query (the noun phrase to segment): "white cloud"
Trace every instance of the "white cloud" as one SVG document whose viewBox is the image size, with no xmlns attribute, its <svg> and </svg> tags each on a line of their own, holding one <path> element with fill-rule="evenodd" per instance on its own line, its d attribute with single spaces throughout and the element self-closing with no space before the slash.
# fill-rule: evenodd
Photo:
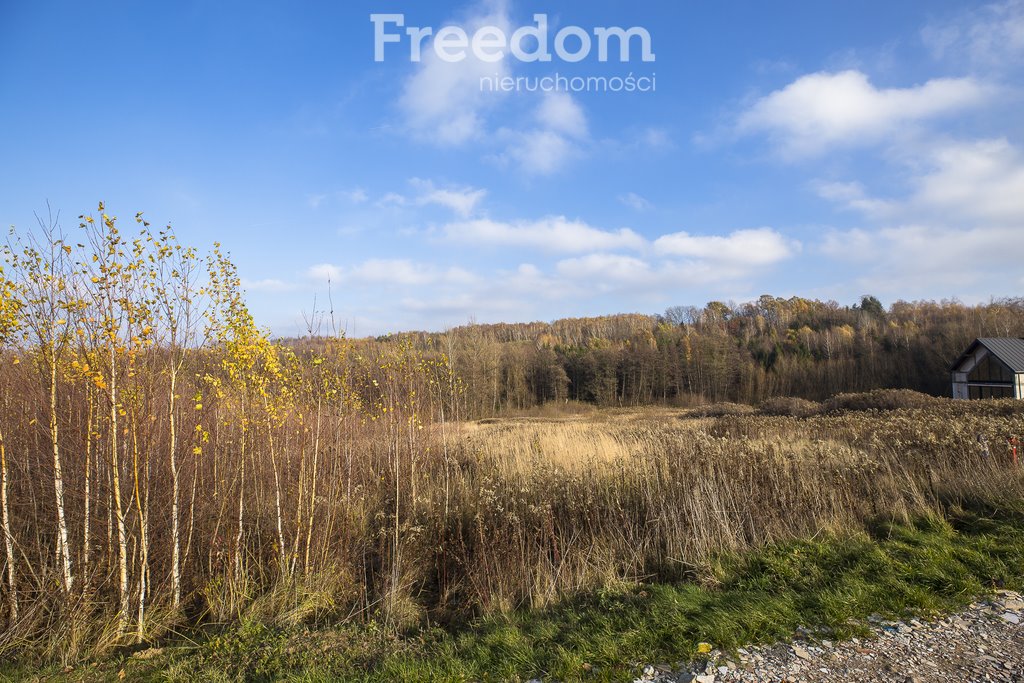
<svg viewBox="0 0 1024 683">
<path fill-rule="evenodd" d="M 593 227 L 581 221 L 570 220 L 563 216 L 550 216 L 538 220 L 530 221 L 506 222 L 483 219 L 448 224 L 443 228 L 447 239 L 458 243 L 535 248 L 555 252 L 578 252 L 621 249 L 642 249 L 646 243 L 639 234 L 627 228 L 609 231 Z"/>
<path fill-rule="evenodd" d="M 432 181 L 414 178 L 409 182 L 421 192 L 416 201 L 418 205 L 433 204 L 447 207 L 461 217 L 466 218 L 475 213 L 476 208 L 479 203 L 487 194 L 486 190 L 469 187 L 454 187 L 442 188 L 436 187 Z"/>
<path fill-rule="evenodd" d="M 695 236 L 684 231 L 662 236 L 654 242 L 655 251 L 663 255 L 676 256 L 729 264 L 735 266 L 760 266 L 773 264 L 788 258 L 801 249 L 798 241 L 788 239 L 778 232 L 770 228 L 764 228 L 738 230 L 726 236 Z"/>
<path fill-rule="evenodd" d="M 341 269 L 333 265 L 324 263 L 314 265 L 307 269 L 306 274 L 308 279 L 321 283 L 325 283 L 329 280 L 332 282 L 338 282 L 341 277 Z"/>
<path fill-rule="evenodd" d="M 423 45 L 422 60 L 405 83 L 399 103 L 410 129 L 417 135 L 433 143 L 443 145 L 460 145 L 482 137 L 484 133 L 484 110 L 496 104 L 500 99 L 498 93 L 481 91 L 481 78 L 507 76 L 510 71 L 507 57 L 497 62 L 486 62 L 479 59 L 470 51 L 462 61 L 452 63 L 439 59 L 432 49 L 432 39 Z M 511 24 L 506 7 L 500 1 L 483 8 L 483 12 L 466 18 L 458 22 L 470 35 L 483 26 L 496 26 L 509 35 Z"/>
<path fill-rule="evenodd" d="M 564 168 L 568 162 L 582 154 L 582 144 L 586 142 L 588 135 L 588 126 L 586 116 L 581 106 L 568 93 L 545 93 L 535 111 L 534 117 L 538 125 L 532 128 L 522 129 L 504 128 L 498 131 L 498 137 L 506 142 L 506 150 L 497 158 L 504 162 L 514 162 L 521 170 L 532 175 L 549 175 Z"/>
<path fill-rule="evenodd" d="M 588 126 L 586 116 L 583 110 L 570 94 L 558 92 L 545 93 L 536 113 L 537 119 L 544 128 L 576 138 L 586 138 L 588 131 Z"/>
<path fill-rule="evenodd" d="M 370 259 L 344 272 L 345 281 L 360 284 L 386 284 L 414 286 L 443 283 L 454 284 L 471 284 L 476 278 L 469 272 L 459 268 L 440 269 L 430 264 L 419 263 L 404 259 Z"/>
<path fill-rule="evenodd" d="M 1024 228 L 1024 156 L 1005 139 L 995 139 L 941 146 L 932 155 L 935 170 L 919 178 L 917 191 L 911 201 L 912 205 L 927 209 L 945 217 L 956 217 L 968 222 L 982 221 L 1013 225 L 1019 229 Z"/>
<path fill-rule="evenodd" d="M 544 274 L 536 265 L 524 263 L 518 266 L 515 271 L 501 274 L 500 281 L 502 289 L 515 293 L 520 296 L 537 297 L 549 297 L 563 295 L 568 292 L 563 284 L 555 279 Z"/>
<path fill-rule="evenodd" d="M 860 208 L 875 226 L 828 233 L 819 247 L 830 258 L 862 264 L 864 286 L 872 285 L 874 291 L 886 288 L 900 296 L 935 296 L 936 291 L 959 295 L 1005 293 L 1015 289 L 1010 283 L 1019 269 L 1019 255 L 1024 249 L 1024 154 L 1004 139 L 943 144 L 923 154 L 924 159 L 914 159 L 909 171 L 910 190 L 903 199 L 884 201 L 884 212 L 871 210 L 879 200 L 871 199 L 858 183 L 851 183 L 847 196 L 837 191 L 832 198 L 854 208 Z"/>
<path fill-rule="evenodd" d="M 1020 59 L 1024 54 L 1024 0 L 1010 0 L 1003 2 L 989 4 L 962 12 L 956 16 L 942 21 L 932 22 L 921 31 L 922 41 L 936 59 L 950 58 L 968 62 L 974 66 L 998 69 L 1020 65 Z"/>
<path fill-rule="evenodd" d="M 368 200 L 368 194 L 363 188 L 354 188 L 349 190 L 345 190 L 339 193 L 340 196 L 351 204 L 362 204 Z"/>
<path fill-rule="evenodd" d="M 661 149 L 667 147 L 671 147 L 673 143 L 669 134 L 666 130 L 660 128 L 650 127 L 642 131 L 638 139 L 639 143 L 645 146 L 656 149 Z"/>
<path fill-rule="evenodd" d="M 649 280 L 651 276 L 651 268 L 646 262 L 634 257 L 615 254 L 590 254 L 586 256 L 562 260 L 556 266 L 558 273 L 569 278 L 591 280 L 598 282 L 605 280 L 634 283 Z"/>
<path fill-rule="evenodd" d="M 492 148 L 486 156 L 505 164 L 514 165 L 529 175 L 548 175 L 563 169 L 569 161 L 581 154 L 581 144 L 588 139 L 588 123 L 584 110 L 571 94 L 559 92 L 525 92 L 515 99 L 533 108 L 532 117 L 511 115 L 530 123 L 496 126 L 488 120 L 500 104 L 507 101 L 507 93 L 485 87 L 482 83 L 490 79 L 502 79 L 512 74 L 512 63 L 507 55 L 497 62 L 484 62 L 468 50 L 465 60 L 453 63 L 439 59 L 429 43 L 424 45 L 422 59 L 405 83 L 399 102 L 409 130 L 420 139 L 441 146 L 455 146 L 475 142 L 486 146 L 501 145 L 501 152 Z M 495 26 L 509 36 L 512 29 L 506 3 L 501 0 L 486 3 L 474 14 L 457 22 L 470 34 L 484 26 Z M 509 109 L 500 109 L 502 115 L 509 115 Z"/>
<path fill-rule="evenodd" d="M 407 198 L 402 194 L 394 192 L 388 192 L 376 201 L 375 205 L 382 208 L 393 207 L 401 207 L 407 204 Z"/>
<path fill-rule="evenodd" d="M 871 84 L 867 76 L 859 71 L 849 70 L 837 73 L 822 72 L 803 76 L 787 86 L 760 99 L 738 117 L 737 130 L 740 134 L 767 133 L 785 157 L 793 158 L 816 155 L 831 147 L 876 141 L 899 130 L 902 126 L 979 105 L 989 99 L 993 89 L 971 78 L 933 79 L 921 85 L 905 88 L 880 89 Z"/>
<path fill-rule="evenodd" d="M 626 206 L 638 211 L 645 211 L 652 208 L 652 204 L 644 197 L 634 192 L 629 192 L 618 196 L 618 201 Z"/>
<path fill-rule="evenodd" d="M 979 224 L 1000 224 L 1024 226 L 1024 155 L 1004 138 L 941 144 L 910 159 L 909 182 L 912 191 L 903 200 L 884 200 L 871 197 L 860 182 L 823 182 L 816 185 L 818 194 L 847 208 L 857 210 L 870 217 L 911 222 L 927 218 L 939 224 L 973 227 Z"/>
<path fill-rule="evenodd" d="M 527 131 L 502 130 L 502 137 L 510 139 L 510 143 L 501 159 L 514 162 L 525 172 L 532 175 L 549 175 L 563 168 L 578 151 L 568 138 L 554 131 L 540 129 Z"/>
<path fill-rule="evenodd" d="M 894 209 L 893 202 L 869 197 L 863 185 L 858 182 L 834 182 L 820 181 L 812 184 L 812 185 L 818 195 L 822 198 L 841 205 L 847 209 L 857 211 L 865 214 L 882 216 L 891 213 Z"/>
<path fill-rule="evenodd" d="M 712 283 L 745 282 L 769 262 L 751 263 L 747 255 L 727 254 L 711 258 L 701 257 L 690 258 L 682 261 L 667 259 L 654 260 L 619 254 L 595 253 L 578 257 L 563 259 L 556 264 L 556 271 L 564 283 L 563 287 L 570 291 L 590 292 L 599 291 L 604 293 L 625 292 L 642 295 L 650 295 L 683 287 L 706 286 Z"/>
<path fill-rule="evenodd" d="M 989 294 L 1012 291 L 1014 287 L 1005 276 L 1008 270 L 1015 271 L 1024 245 L 1024 232 L 1018 228 L 985 226 L 969 229 L 917 224 L 907 224 L 873 230 L 858 229 L 827 234 L 821 246 L 822 253 L 837 260 L 861 264 L 861 281 L 865 286 L 884 288 L 901 296 L 936 295 L 936 291 L 962 295 L 968 295 L 967 287 L 982 287 Z"/>
<path fill-rule="evenodd" d="M 368 195 L 364 189 L 360 188 L 352 188 L 350 189 L 337 191 L 332 193 L 322 193 L 309 195 L 307 198 L 307 203 L 311 208 L 316 209 L 328 202 L 330 200 L 341 200 L 349 204 L 356 205 L 364 203 L 369 199 Z"/>
<path fill-rule="evenodd" d="M 323 282 L 329 278 L 332 282 L 363 286 L 378 285 L 419 286 L 445 284 L 454 285 L 469 285 L 475 283 L 477 279 L 475 275 L 459 267 L 439 268 L 432 264 L 417 262 L 406 259 L 380 259 L 372 258 L 351 267 L 342 267 L 330 264 L 321 264 L 313 266 L 307 270 L 307 277 L 312 280 Z"/>
</svg>

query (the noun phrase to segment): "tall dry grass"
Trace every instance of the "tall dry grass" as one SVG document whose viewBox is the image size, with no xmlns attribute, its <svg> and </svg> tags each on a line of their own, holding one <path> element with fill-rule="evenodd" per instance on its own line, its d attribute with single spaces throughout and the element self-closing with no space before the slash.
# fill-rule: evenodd
<svg viewBox="0 0 1024 683">
<path fill-rule="evenodd" d="M 458 526 L 456 544 L 460 552 L 450 590 L 478 609 L 502 609 L 519 604 L 544 605 L 563 596 L 615 581 L 649 577 L 668 579 L 691 576 L 721 551 L 744 551 L 771 541 L 860 528 L 878 518 L 905 520 L 915 515 L 942 514 L 948 507 L 973 502 L 998 505 L 1020 500 L 1024 489 L 1022 470 L 1010 466 L 1006 438 L 1024 432 L 1024 407 L 1011 402 L 965 403 L 939 400 L 931 408 L 881 412 L 845 412 L 807 418 L 748 416 L 701 419 L 668 416 L 662 411 L 608 419 L 552 421 L 524 420 L 475 425 L 464 433 L 459 444 Z M 987 458 L 979 446 L 979 434 L 990 445 Z"/>
</svg>

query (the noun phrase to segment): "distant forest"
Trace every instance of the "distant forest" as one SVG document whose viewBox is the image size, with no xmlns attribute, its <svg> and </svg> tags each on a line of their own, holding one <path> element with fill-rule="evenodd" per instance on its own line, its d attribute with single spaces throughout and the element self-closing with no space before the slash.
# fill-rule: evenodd
<svg viewBox="0 0 1024 683">
<path fill-rule="evenodd" d="M 415 332 L 354 341 L 358 347 L 410 342 L 424 353 L 445 354 L 461 383 L 459 406 L 464 417 L 479 417 L 503 412 L 529 409 L 550 401 L 578 401 L 602 406 L 675 405 L 725 401 L 755 403 L 778 395 L 820 400 L 841 392 L 857 392 L 880 388 L 906 388 L 941 396 L 950 394 L 948 366 L 975 337 L 1024 336 L 1024 298 L 1003 299 L 972 306 L 953 301 L 895 302 L 887 311 L 875 296 L 865 296 L 853 306 L 794 297 L 786 299 L 766 295 L 753 302 L 736 305 L 713 301 L 702 307 L 676 306 L 659 315 L 628 314 L 517 324 L 473 324 L 438 333 Z M 286 340 L 294 349 L 317 344 L 313 338 Z"/>
</svg>

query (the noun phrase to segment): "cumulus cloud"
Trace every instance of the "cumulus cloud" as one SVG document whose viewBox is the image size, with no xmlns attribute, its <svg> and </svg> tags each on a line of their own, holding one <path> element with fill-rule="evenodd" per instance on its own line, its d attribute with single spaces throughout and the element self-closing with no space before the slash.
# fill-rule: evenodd
<svg viewBox="0 0 1024 683">
<path fill-rule="evenodd" d="M 737 131 L 741 134 L 766 133 L 785 157 L 794 158 L 816 155 L 831 147 L 877 141 L 899 130 L 902 126 L 977 106 L 990 99 L 992 88 L 972 78 L 946 78 L 930 80 L 923 84 L 906 88 L 878 88 L 860 71 L 849 70 L 836 73 L 822 72 L 803 76 L 785 87 L 758 100 L 738 118 Z"/>
<path fill-rule="evenodd" d="M 577 220 L 570 220 L 563 216 L 550 216 L 538 220 L 510 222 L 481 219 L 448 224 L 444 228 L 446 239 L 463 244 L 470 244 L 534 248 L 554 252 L 581 252 L 598 250 L 639 249 L 644 247 L 645 241 L 640 235 L 627 227 L 616 230 L 602 230 Z"/>
<path fill-rule="evenodd" d="M 738 230 L 725 236 L 711 235 L 702 236 L 692 235 L 686 232 L 679 232 L 662 236 L 654 242 L 654 248 L 657 254 L 726 263 L 736 266 L 760 266 L 773 264 L 788 258 L 801 249 L 798 241 L 788 239 L 778 232 L 768 227 Z"/>
</svg>

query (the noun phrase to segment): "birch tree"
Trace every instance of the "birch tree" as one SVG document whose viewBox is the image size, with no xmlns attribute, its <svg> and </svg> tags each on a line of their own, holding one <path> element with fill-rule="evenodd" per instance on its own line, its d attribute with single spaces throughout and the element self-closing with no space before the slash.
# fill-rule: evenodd
<svg viewBox="0 0 1024 683">
<path fill-rule="evenodd" d="M 7 599 L 9 611 L 9 620 L 12 624 L 18 620 L 19 608 L 13 534 L 11 526 L 8 495 L 9 475 L 5 437 L 5 425 L 0 421 L 0 522 L 3 534 L 6 565 Z M 21 302 L 16 284 L 6 278 L 2 266 L 0 266 L 0 366 L 7 365 L 7 346 L 12 344 L 20 326 L 19 319 L 21 308 Z M 17 358 L 13 356 L 10 362 L 16 362 Z"/>
</svg>

